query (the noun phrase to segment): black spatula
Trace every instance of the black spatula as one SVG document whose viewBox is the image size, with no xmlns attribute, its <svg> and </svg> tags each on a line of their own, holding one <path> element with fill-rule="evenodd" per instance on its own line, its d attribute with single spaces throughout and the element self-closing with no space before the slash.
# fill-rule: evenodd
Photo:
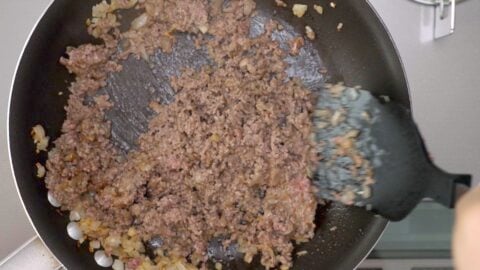
<svg viewBox="0 0 480 270">
<path fill-rule="evenodd" d="M 321 198 L 340 201 L 344 203 L 364 207 L 392 221 L 403 219 L 423 198 L 431 198 L 448 207 L 454 207 L 458 189 L 470 186 L 471 176 L 446 173 L 434 165 L 429 157 L 422 139 L 409 110 L 384 97 L 376 98 L 367 91 L 349 88 L 339 84 L 330 86 L 319 94 L 315 116 L 317 151 L 322 158 L 314 177 L 314 182 L 319 190 L 317 195 Z"/>
</svg>

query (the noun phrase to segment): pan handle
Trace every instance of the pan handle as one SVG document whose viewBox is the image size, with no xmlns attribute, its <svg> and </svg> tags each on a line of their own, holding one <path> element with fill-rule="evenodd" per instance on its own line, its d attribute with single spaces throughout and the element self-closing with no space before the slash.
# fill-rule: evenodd
<svg viewBox="0 0 480 270">
<path fill-rule="evenodd" d="M 43 243 L 37 235 L 26 242 L 21 246 L 0 262 L 0 270 L 32 269 L 41 270 L 66 270 L 52 255 L 49 250 L 45 247 Z"/>
</svg>

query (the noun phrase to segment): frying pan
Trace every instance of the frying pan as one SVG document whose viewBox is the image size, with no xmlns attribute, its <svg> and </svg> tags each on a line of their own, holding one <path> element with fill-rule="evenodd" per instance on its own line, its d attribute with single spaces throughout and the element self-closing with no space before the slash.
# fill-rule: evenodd
<svg viewBox="0 0 480 270">
<path fill-rule="evenodd" d="M 35 162 L 45 162 L 47 154 L 37 155 L 30 134 L 31 127 L 39 123 L 45 128 L 52 141 L 61 135 L 61 126 L 65 118 L 64 108 L 68 97 L 67 89 L 73 78 L 58 61 L 67 46 L 76 46 L 86 43 L 100 43 L 87 34 L 85 20 L 90 17 L 92 7 L 98 0 L 73 1 L 69 0 L 55 0 L 44 14 L 30 37 L 18 65 L 11 94 L 8 128 L 11 162 L 19 193 L 29 217 L 39 236 L 61 263 L 69 269 L 100 269 L 87 249 L 68 237 L 66 231 L 68 217 L 51 206 L 47 200 L 47 190 L 43 183 L 35 178 Z M 407 83 L 401 61 L 388 32 L 368 1 L 339 1 L 335 9 L 329 7 L 329 0 L 301 1 L 307 5 L 320 4 L 328 10 L 321 16 L 311 11 L 301 19 L 294 17 L 290 9 L 282 9 L 275 6 L 274 1 L 257 1 L 257 12 L 265 18 L 273 17 L 286 25 L 290 32 L 303 33 L 306 23 L 317 32 L 317 39 L 308 45 L 303 58 L 294 63 L 292 71 L 308 82 L 320 84 L 325 80 L 342 81 L 349 85 L 360 85 L 378 95 L 387 95 L 407 108 L 410 104 Z M 354 269 L 374 247 L 388 221 L 362 209 L 332 203 L 319 207 L 316 219 L 317 228 L 314 239 L 296 249 L 308 251 L 306 255 L 294 259 L 294 269 Z M 126 151 L 131 149 L 136 135 L 144 130 L 149 113 L 139 109 L 141 104 L 152 95 L 165 99 L 170 98 L 167 91 L 142 69 L 145 65 L 143 61 L 130 59 L 125 63 L 123 72 L 110 78 L 109 86 L 102 90 L 114 96 L 115 103 L 123 104 L 122 108 L 107 115 L 112 121 L 112 137 L 118 147 Z M 165 90 L 153 94 L 140 90 L 134 97 L 122 91 L 127 83 L 152 85 Z M 176 61 L 167 57 L 155 56 L 154 65 L 162 66 Z M 326 76 L 310 74 L 311 69 L 325 67 L 328 71 Z M 232 264 L 231 268 L 261 269 L 260 264 L 247 265 Z M 337 31 L 337 25 L 341 22 L 344 26 L 341 31 Z M 62 90 L 65 95 L 57 95 Z M 294 3 L 287 1 L 290 6 Z"/>
</svg>

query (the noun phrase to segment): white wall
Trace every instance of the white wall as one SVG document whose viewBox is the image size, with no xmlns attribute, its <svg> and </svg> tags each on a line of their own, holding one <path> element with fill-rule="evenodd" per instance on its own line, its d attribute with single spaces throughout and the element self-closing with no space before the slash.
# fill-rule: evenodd
<svg viewBox="0 0 480 270">
<path fill-rule="evenodd" d="M 419 125 L 431 154 L 438 165 L 448 171 L 462 173 L 473 173 L 476 184 L 480 182 L 480 31 L 480 0 L 467 0 L 457 5 L 456 30 L 453 35 L 434 41 L 426 37 L 430 32 L 433 13 L 430 7 L 421 7 L 409 0 L 370 0 L 381 16 L 389 29 L 399 50 L 406 69 L 411 91 L 414 116 Z"/>
</svg>

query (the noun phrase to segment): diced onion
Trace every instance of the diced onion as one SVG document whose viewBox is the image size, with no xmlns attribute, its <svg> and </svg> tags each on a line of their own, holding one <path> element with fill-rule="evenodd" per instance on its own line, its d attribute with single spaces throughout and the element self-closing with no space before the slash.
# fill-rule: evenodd
<svg viewBox="0 0 480 270">
<path fill-rule="evenodd" d="M 91 241 L 89 242 L 89 246 L 93 253 L 93 250 L 99 249 L 101 246 L 101 245 L 100 241 L 96 240 Z"/>
<path fill-rule="evenodd" d="M 287 4 L 282 0 L 275 0 L 277 6 L 282 7 L 287 7 Z"/>
<path fill-rule="evenodd" d="M 314 40 L 316 36 L 315 33 L 311 27 L 307 25 L 306 27 L 305 25 L 305 29 L 306 35 L 310 40 Z"/>
<path fill-rule="evenodd" d="M 131 29 L 137 30 L 145 26 L 147 23 L 149 19 L 148 15 L 145 13 L 143 13 L 132 21 L 131 25 Z"/>
<path fill-rule="evenodd" d="M 70 221 L 79 221 L 81 218 L 81 216 L 79 212 L 74 210 L 70 212 L 69 217 Z"/>
<path fill-rule="evenodd" d="M 338 23 L 337 27 L 337 31 L 341 31 L 343 27 L 343 23 L 341 22 L 339 23 Z"/>
<path fill-rule="evenodd" d="M 42 164 L 37 162 L 35 165 L 37 169 L 37 173 L 36 174 L 37 178 L 42 178 L 44 177 L 46 173 L 46 169 L 45 168 Z"/>
<path fill-rule="evenodd" d="M 121 238 L 119 236 L 111 235 L 107 237 L 105 241 L 105 245 L 112 248 L 116 248 L 116 247 L 120 246 L 121 242 Z"/>
<path fill-rule="evenodd" d="M 116 259 L 113 264 L 112 267 L 113 270 L 124 270 L 124 263 L 120 260 Z"/>
<path fill-rule="evenodd" d="M 319 5 L 314 5 L 315 12 L 316 11 L 318 12 L 316 13 L 323 14 L 323 7 Z"/>
<path fill-rule="evenodd" d="M 293 14 L 296 16 L 300 18 L 303 17 L 306 12 L 308 8 L 308 6 L 303 4 L 294 4 L 292 8 Z"/>
<path fill-rule="evenodd" d="M 33 127 L 31 131 L 31 135 L 36 146 L 36 152 L 38 153 L 41 151 L 47 151 L 47 149 L 49 142 L 49 138 L 46 134 L 44 129 L 41 125 L 37 125 Z"/>
</svg>

